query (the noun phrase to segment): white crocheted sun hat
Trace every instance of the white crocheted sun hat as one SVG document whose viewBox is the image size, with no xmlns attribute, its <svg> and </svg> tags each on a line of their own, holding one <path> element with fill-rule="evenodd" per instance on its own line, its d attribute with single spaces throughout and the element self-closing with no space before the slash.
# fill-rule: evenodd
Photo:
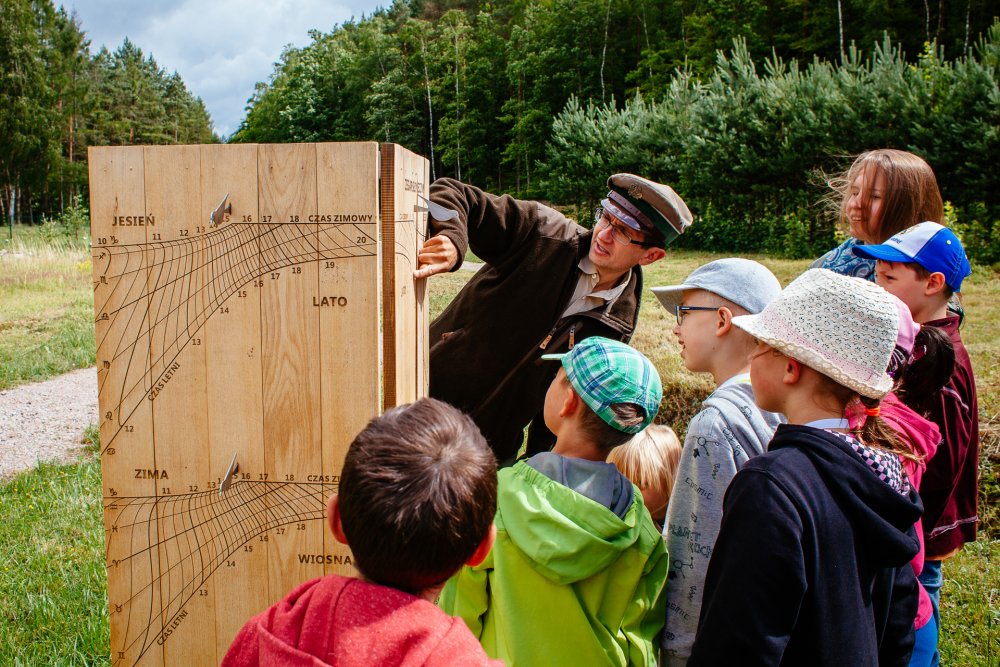
<svg viewBox="0 0 1000 667">
<path fill-rule="evenodd" d="M 893 297 L 881 287 L 867 280 L 844 276 L 825 269 L 810 269 L 792 282 L 759 314 L 734 317 L 732 323 L 759 340 L 868 398 L 881 398 L 891 390 L 894 381 L 885 373 L 896 342 L 899 323 L 899 314 Z"/>
</svg>

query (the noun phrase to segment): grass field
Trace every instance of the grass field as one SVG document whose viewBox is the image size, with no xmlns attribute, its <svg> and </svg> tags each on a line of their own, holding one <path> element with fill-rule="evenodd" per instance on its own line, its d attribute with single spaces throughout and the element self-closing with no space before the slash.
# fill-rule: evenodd
<svg viewBox="0 0 1000 667">
<path fill-rule="evenodd" d="M 92 365 L 95 359 L 93 295 L 89 250 L 79 244 L 52 245 L 39 238 L 37 231 L 23 231 L 19 229 L 12 244 L 5 233 L 0 234 L 0 391 L 27 382 L 42 380 L 72 370 Z"/>
<path fill-rule="evenodd" d="M 100 475 L 93 441 L 88 455 L 76 465 L 63 466 L 42 465 L 0 485 L 0 665 L 109 665 Z M 963 333 L 977 372 L 983 435 L 981 512 L 984 536 L 946 563 L 942 605 L 946 635 L 942 639 L 943 665 L 1000 665 L 1000 485 L 1000 391 L 1000 335 L 995 328 L 1000 319 L 1000 277 L 979 268 L 966 283 L 965 303 L 969 314 Z M 0 241 L 0 357 L 2 389 L 93 363 L 93 321 L 87 252 L 77 249 L 49 250 L 36 239 L 27 238 L 11 248 Z M 672 319 L 647 290 L 643 298 L 641 323 L 632 342 L 654 360 L 664 380 L 665 400 L 659 419 L 682 428 L 711 388 L 707 378 L 691 375 L 681 366 L 671 331 Z M 675 252 L 646 272 L 645 287 L 678 282 L 698 265 L 719 256 L 705 253 Z M 439 313 L 470 276 L 466 271 L 434 277 L 430 291 L 432 313 Z M 768 265 L 785 284 L 805 268 L 806 262 L 756 258 Z M 96 429 L 89 429 L 89 439 L 96 440 Z"/>
</svg>

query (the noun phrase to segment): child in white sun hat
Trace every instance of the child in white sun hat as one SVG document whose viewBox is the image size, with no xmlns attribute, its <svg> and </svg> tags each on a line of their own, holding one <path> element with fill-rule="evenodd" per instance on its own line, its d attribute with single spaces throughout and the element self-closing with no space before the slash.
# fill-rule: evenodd
<svg viewBox="0 0 1000 667">
<path fill-rule="evenodd" d="M 874 283 L 814 268 L 794 281 L 759 314 L 735 317 L 733 323 L 758 339 L 750 370 L 755 399 L 762 409 L 785 414 L 789 423 L 779 426 L 765 453 L 750 460 L 736 475 L 726 493 L 721 528 L 709 565 L 699 626 L 689 665 L 740 664 L 750 656 L 762 664 L 856 665 L 905 664 L 913 646 L 913 624 L 917 606 L 916 580 L 909 563 L 919 549 L 914 524 L 921 514 L 921 505 L 902 468 L 898 454 L 905 449 L 879 416 L 879 402 L 894 385 L 886 371 L 897 340 L 899 313 L 893 297 Z M 865 417 L 862 426 L 852 431 L 846 415 L 854 412 L 859 401 Z"/>
</svg>

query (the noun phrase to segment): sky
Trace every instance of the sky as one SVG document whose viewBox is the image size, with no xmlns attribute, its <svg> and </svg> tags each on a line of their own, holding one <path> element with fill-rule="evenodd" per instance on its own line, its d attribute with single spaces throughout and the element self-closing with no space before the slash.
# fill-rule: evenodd
<svg viewBox="0 0 1000 667">
<path fill-rule="evenodd" d="M 75 11 L 83 30 L 91 41 L 91 53 L 97 53 L 103 45 L 113 52 L 127 37 L 168 72 L 178 71 L 191 93 L 203 100 L 213 120 L 215 132 L 224 138 L 236 130 L 245 113 L 245 107 L 257 82 L 267 81 L 285 45 L 304 46 L 310 42 L 308 31 L 314 28 L 326 32 L 352 18 L 359 20 L 379 7 L 391 5 L 391 0 L 54 0 L 70 13 Z"/>
</svg>

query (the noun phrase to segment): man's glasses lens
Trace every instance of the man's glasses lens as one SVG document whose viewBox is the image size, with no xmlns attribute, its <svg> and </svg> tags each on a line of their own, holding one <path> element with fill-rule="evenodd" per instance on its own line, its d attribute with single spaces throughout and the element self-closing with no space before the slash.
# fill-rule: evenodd
<svg viewBox="0 0 1000 667">
<path fill-rule="evenodd" d="M 625 246 L 636 242 L 621 229 L 618 225 L 614 223 L 609 215 L 605 215 L 603 207 L 597 207 L 594 217 L 595 223 L 595 230 L 599 231 L 607 226 L 611 226 L 612 237 L 615 242 Z"/>
</svg>

